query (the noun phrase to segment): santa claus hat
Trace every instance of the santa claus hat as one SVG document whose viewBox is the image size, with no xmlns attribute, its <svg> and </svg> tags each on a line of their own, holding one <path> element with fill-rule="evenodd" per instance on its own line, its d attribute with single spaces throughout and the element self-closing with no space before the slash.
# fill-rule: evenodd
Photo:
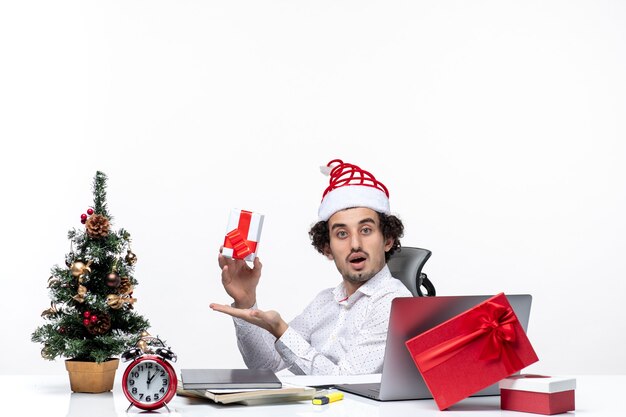
<svg viewBox="0 0 626 417">
<path fill-rule="evenodd" d="M 364 207 L 390 215 L 389 193 L 385 185 L 380 182 L 370 173 L 353 164 L 345 163 L 341 160 L 335 158 L 324 167 L 319 167 L 323 174 L 330 175 L 329 186 L 325 189 L 318 213 L 319 221 L 326 221 L 336 212 L 347 208 Z"/>
</svg>

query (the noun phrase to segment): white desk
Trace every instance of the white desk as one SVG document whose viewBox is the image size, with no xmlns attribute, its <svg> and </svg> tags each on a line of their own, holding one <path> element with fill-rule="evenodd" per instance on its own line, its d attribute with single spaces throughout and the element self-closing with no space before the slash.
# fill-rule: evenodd
<svg viewBox="0 0 626 417">
<path fill-rule="evenodd" d="M 353 417 L 452 416 L 456 417 L 493 415 L 522 417 L 536 415 L 499 410 L 499 397 L 481 397 L 465 399 L 445 412 L 439 412 L 433 400 L 379 402 L 345 393 L 344 400 L 322 406 L 313 405 L 310 401 L 259 406 L 219 405 L 206 401 L 176 397 L 169 403 L 170 413 L 164 408 L 152 413 L 175 417 L 180 416 L 244 416 L 249 417 L 268 416 L 277 417 L 288 416 L 311 417 Z M 117 374 L 113 392 L 98 394 L 85 394 L 71 393 L 67 374 L 50 376 L 24 375 L 0 375 L 0 390 L 3 400 L 0 408 L 2 416 L 80 417 L 117 417 L 138 416 L 147 413 L 133 407 L 125 414 L 129 404 L 121 390 Z M 608 417 L 624 415 L 624 399 L 626 392 L 626 375 L 596 376 L 585 375 L 577 377 L 576 402 L 577 412 L 563 415 L 598 416 Z"/>
</svg>

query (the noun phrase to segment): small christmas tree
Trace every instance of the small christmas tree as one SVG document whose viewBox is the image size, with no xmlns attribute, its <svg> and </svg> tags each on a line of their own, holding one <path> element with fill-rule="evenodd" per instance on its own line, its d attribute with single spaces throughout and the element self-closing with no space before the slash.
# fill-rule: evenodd
<svg viewBox="0 0 626 417">
<path fill-rule="evenodd" d="M 114 232 L 111 227 L 112 218 L 107 211 L 106 196 L 106 174 L 97 171 L 93 184 L 94 203 L 80 219 L 86 228 L 69 230 L 70 251 L 65 258 L 66 267 L 53 266 L 48 282 L 52 305 L 41 314 L 47 322 L 32 333 L 32 341 L 43 344 L 42 357 L 51 361 L 60 356 L 76 360 L 101 363 L 114 356 L 120 354 L 129 346 L 134 345 L 139 334 L 149 327 L 149 322 L 133 310 L 133 289 L 138 283 L 132 276 L 137 258 L 130 248 L 130 235 L 124 228 Z"/>
</svg>

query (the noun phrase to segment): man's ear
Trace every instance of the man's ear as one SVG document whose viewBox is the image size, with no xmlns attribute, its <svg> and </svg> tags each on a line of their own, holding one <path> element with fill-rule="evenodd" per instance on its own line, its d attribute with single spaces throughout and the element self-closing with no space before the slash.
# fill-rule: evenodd
<svg viewBox="0 0 626 417">
<path fill-rule="evenodd" d="M 334 258 L 332 254 L 330 249 L 330 245 L 328 244 L 327 243 L 324 247 L 324 256 L 328 257 L 326 258 L 332 261 Z"/>
<path fill-rule="evenodd" d="M 387 252 L 392 248 L 394 243 L 394 239 L 392 238 L 387 238 L 385 242 L 384 251 Z"/>
</svg>

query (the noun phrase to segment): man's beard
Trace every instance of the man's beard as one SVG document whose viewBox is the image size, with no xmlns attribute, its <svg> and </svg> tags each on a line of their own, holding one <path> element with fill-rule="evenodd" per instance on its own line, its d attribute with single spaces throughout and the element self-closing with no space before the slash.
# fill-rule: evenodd
<svg viewBox="0 0 626 417">
<path fill-rule="evenodd" d="M 342 277 L 346 280 L 353 283 L 362 283 L 366 282 L 370 279 L 376 274 L 370 272 L 368 273 L 346 274 Z"/>
</svg>

